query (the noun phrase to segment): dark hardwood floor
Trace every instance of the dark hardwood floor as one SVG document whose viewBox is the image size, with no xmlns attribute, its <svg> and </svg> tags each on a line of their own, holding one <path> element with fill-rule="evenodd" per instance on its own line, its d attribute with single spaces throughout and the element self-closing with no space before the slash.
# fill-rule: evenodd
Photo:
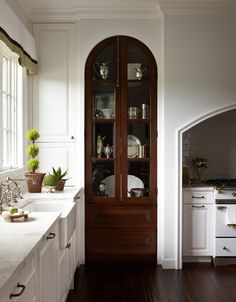
<svg viewBox="0 0 236 302">
<path fill-rule="evenodd" d="M 162 270 L 160 266 L 150 265 L 142 265 L 138 264 L 134 265 L 121 264 L 113 265 L 91 265 L 81 266 L 80 270 L 75 275 L 75 289 L 69 293 L 67 302 L 160 302 L 228 302 L 232 302 L 236 301 L 236 266 L 215 267 L 209 264 L 186 264 L 182 270 Z"/>
</svg>

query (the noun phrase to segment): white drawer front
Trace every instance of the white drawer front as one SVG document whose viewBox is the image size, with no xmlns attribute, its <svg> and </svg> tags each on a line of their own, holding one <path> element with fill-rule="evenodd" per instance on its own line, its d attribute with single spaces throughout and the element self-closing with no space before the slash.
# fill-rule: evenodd
<svg viewBox="0 0 236 302">
<path fill-rule="evenodd" d="M 236 237 L 236 228 L 227 226 L 225 223 L 225 216 L 227 205 L 215 205 L 216 209 L 215 230 L 215 236 L 218 237 Z"/>
<path fill-rule="evenodd" d="M 213 192 L 200 191 L 196 191 L 192 190 L 194 191 L 183 191 L 183 201 L 185 204 L 194 203 L 213 203 L 214 199 L 214 197 Z"/>
<path fill-rule="evenodd" d="M 216 238 L 216 240 L 215 245 L 216 243 L 215 250 L 215 256 L 229 257 L 236 256 L 236 238 Z"/>
</svg>

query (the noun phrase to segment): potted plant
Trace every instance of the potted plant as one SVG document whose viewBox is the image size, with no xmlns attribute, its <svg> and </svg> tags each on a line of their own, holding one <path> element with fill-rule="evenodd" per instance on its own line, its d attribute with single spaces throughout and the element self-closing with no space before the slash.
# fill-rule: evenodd
<svg viewBox="0 0 236 302">
<path fill-rule="evenodd" d="M 27 179 L 28 191 L 31 193 L 39 193 L 41 192 L 43 179 L 46 173 L 35 172 L 39 167 L 39 161 L 37 157 L 39 153 L 39 149 L 35 142 L 40 136 L 39 132 L 35 129 L 34 128 L 28 131 L 27 131 L 26 135 L 27 139 L 32 143 L 27 147 L 27 154 L 30 158 L 27 163 L 28 168 L 30 171 L 25 173 L 26 181 Z"/>
<path fill-rule="evenodd" d="M 207 168 L 208 166 L 207 159 L 205 158 L 195 157 L 197 158 L 193 158 L 191 161 L 193 169 L 197 170 L 197 182 L 200 183 L 201 181 L 201 169 L 203 168 Z"/>
<path fill-rule="evenodd" d="M 68 174 L 68 170 L 64 171 L 62 171 L 61 167 L 58 167 L 58 169 L 55 169 L 53 166 L 52 168 L 52 173 L 47 173 L 49 174 L 45 176 L 44 183 L 45 186 L 53 186 L 55 190 L 59 191 L 63 191 L 64 190 L 65 182 L 69 179 L 64 177 Z"/>
</svg>

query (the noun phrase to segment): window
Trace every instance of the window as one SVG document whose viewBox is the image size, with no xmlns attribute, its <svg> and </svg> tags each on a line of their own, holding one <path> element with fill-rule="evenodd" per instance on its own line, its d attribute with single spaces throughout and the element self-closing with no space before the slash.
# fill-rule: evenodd
<svg viewBox="0 0 236 302">
<path fill-rule="evenodd" d="M 23 105 L 22 101 L 23 81 L 23 69 L 18 63 L 18 56 L 14 53 L 0 41 L 0 172 L 17 168 L 22 166 L 23 158 L 22 154 L 23 140 L 22 136 L 23 126 L 22 111 Z"/>
</svg>

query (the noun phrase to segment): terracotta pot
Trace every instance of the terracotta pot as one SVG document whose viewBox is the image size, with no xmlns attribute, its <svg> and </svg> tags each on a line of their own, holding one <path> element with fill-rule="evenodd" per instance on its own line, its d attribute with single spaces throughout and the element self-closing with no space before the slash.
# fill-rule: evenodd
<svg viewBox="0 0 236 302">
<path fill-rule="evenodd" d="M 65 184 L 66 180 L 59 180 L 57 183 L 56 187 L 55 185 L 55 190 L 59 191 L 63 191 L 64 189 Z"/>
<path fill-rule="evenodd" d="M 27 182 L 28 188 L 28 192 L 31 193 L 40 193 L 42 189 L 42 185 L 43 179 L 46 174 L 47 173 L 38 173 L 28 172 L 30 173 L 25 173 L 25 177 Z"/>
</svg>

